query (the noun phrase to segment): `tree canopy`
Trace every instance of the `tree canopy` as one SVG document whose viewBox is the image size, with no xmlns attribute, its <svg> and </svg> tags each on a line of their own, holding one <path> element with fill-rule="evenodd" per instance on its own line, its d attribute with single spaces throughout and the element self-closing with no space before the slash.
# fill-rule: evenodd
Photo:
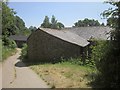
<svg viewBox="0 0 120 90">
<path fill-rule="evenodd" d="M 45 18 L 42 24 L 41 23 L 41 27 L 46 28 L 59 29 L 65 28 L 64 27 L 64 26 L 61 22 L 57 22 L 57 21 L 54 15 L 52 15 L 51 22 L 49 21 L 49 17 L 47 16 L 45 16 Z"/>
<path fill-rule="evenodd" d="M 57 29 L 58 28 L 57 21 L 54 15 L 52 15 L 51 22 L 51 28 L 53 29 Z"/>
<path fill-rule="evenodd" d="M 75 24 L 74 22 L 74 27 L 80 27 L 93 26 L 100 26 L 100 22 L 99 24 L 98 20 L 90 19 L 86 18 L 83 20 L 78 20 Z"/>
<path fill-rule="evenodd" d="M 29 30 L 33 32 L 34 31 L 38 29 L 34 26 L 30 26 L 29 29 Z"/>
<path fill-rule="evenodd" d="M 61 22 L 59 22 L 57 23 L 58 29 L 61 29 L 65 27 Z"/>
<path fill-rule="evenodd" d="M 120 1 L 118 2 L 110 1 L 106 2 L 116 7 L 114 8 L 116 9 L 111 9 L 113 8 L 104 11 L 102 15 L 103 15 L 103 17 L 107 18 L 109 22 L 108 23 L 113 29 L 112 34 L 111 32 L 111 37 L 114 39 L 112 39 L 107 43 L 106 48 L 104 45 L 105 50 L 101 53 L 104 53 L 102 57 L 99 58 L 99 61 L 97 65 L 97 68 L 100 73 L 100 76 L 101 80 L 98 80 L 101 82 L 101 86 L 105 87 L 109 88 L 107 87 L 114 88 L 119 88 L 120 86 L 120 81 L 119 83 L 120 79 Z"/>
<path fill-rule="evenodd" d="M 17 16 L 15 11 L 13 11 L 15 10 L 8 7 L 8 3 L 6 2 L 2 2 L 2 39 L 5 44 L 6 41 L 7 43 L 9 39 L 6 39 L 11 35 L 20 34 L 25 35 L 29 35 L 31 32 L 25 25 L 24 21 L 18 16 Z"/>
<path fill-rule="evenodd" d="M 50 24 L 49 17 L 47 16 L 45 16 L 45 18 L 42 24 L 41 23 L 41 27 L 48 28 L 52 27 L 51 26 L 51 22 Z"/>
<path fill-rule="evenodd" d="M 14 23 L 15 19 L 14 17 L 15 13 L 15 11 L 14 10 L 9 8 L 7 5 L 8 4 L 3 2 L 2 5 L 2 34 L 4 35 L 8 35 L 15 34 L 15 30 L 14 30 L 16 27 Z"/>
</svg>

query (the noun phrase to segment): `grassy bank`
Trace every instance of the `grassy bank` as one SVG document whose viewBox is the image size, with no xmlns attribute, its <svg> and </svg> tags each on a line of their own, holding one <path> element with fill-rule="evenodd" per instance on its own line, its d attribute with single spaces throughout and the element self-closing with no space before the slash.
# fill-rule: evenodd
<svg viewBox="0 0 120 90">
<path fill-rule="evenodd" d="M 2 50 L 2 61 L 3 61 L 9 57 L 10 56 L 14 55 L 17 51 L 16 49 L 5 47 L 3 45 Z"/>
<path fill-rule="evenodd" d="M 53 88 L 87 88 L 92 86 L 89 85 L 91 81 L 92 81 L 94 76 L 96 72 L 97 71 L 93 68 L 91 68 L 86 66 L 82 66 L 74 64 L 72 64 L 68 62 L 61 62 L 63 63 L 49 64 L 45 64 L 31 65 L 30 68 L 34 70 L 45 82 Z"/>
</svg>

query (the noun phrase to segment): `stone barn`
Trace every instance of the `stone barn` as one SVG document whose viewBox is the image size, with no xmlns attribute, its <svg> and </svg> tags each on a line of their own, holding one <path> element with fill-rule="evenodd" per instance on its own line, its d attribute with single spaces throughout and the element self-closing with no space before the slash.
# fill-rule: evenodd
<svg viewBox="0 0 120 90">
<path fill-rule="evenodd" d="M 59 30 L 44 28 L 39 28 L 31 34 L 28 38 L 27 40 L 28 48 L 28 60 L 31 61 L 42 61 L 42 62 L 46 61 L 46 60 L 50 62 L 60 60 L 62 58 L 66 58 L 64 59 L 70 58 L 74 58 L 87 55 L 87 50 L 89 43 L 86 39 L 84 39 L 76 34 L 70 32 L 66 30 L 67 31 L 63 30 Z"/>
<path fill-rule="evenodd" d="M 87 27 L 75 27 L 65 28 L 62 30 L 66 30 L 76 34 L 85 39 L 88 41 L 91 39 L 102 40 L 110 40 L 110 32 L 112 29 L 110 27 L 106 26 L 89 26 Z"/>
</svg>

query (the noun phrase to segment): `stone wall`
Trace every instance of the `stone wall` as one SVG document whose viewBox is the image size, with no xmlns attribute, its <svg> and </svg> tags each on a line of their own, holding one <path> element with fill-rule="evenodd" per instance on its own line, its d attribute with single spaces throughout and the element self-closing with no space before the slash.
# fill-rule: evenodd
<svg viewBox="0 0 120 90">
<path fill-rule="evenodd" d="M 62 40 L 47 33 L 41 30 L 36 30 L 38 31 L 33 32 L 33 34 L 29 37 L 27 42 L 28 46 L 28 60 L 33 61 L 51 61 L 49 62 L 59 60 L 62 58 L 80 57 L 81 55 L 81 48 L 83 48 L 79 46 L 68 42 Z"/>
</svg>

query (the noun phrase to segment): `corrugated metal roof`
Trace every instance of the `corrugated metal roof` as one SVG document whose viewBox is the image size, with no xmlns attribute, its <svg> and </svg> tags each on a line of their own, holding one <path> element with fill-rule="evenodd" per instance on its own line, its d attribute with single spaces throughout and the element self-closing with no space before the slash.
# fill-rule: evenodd
<svg viewBox="0 0 120 90">
<path fill-rule="evenodd" d="M 27 41 L 28 36 L 27 38 L 27 36 L 19 35 L 12 35 L 8 38 L 19 41 Z"/>
<path fill-rule="evenodd" d="M 100 39 L 104 40 L 108 40 L 110 35 L 111 28 L 102 26 L 99 26 L 95 27 L 81 27 L 67 28 L 63 30 L 67 30 L 78 35 L 83 38 L 87 40 L 89 40 L 91 38 Z"/>
<path fill-rule="evenodd" d="M 82 47 L 84 47 L 88 45 L 90 43 L 85 39 L 84 39 L 78 35 L 70 32 L 66 30 L 67 31 L 61 30 L 52 29 L 46 28 L 38 28 L 41 30 L 49 34 L 61 39 L 68 42 L 78 45 Z"/>
</svg>

